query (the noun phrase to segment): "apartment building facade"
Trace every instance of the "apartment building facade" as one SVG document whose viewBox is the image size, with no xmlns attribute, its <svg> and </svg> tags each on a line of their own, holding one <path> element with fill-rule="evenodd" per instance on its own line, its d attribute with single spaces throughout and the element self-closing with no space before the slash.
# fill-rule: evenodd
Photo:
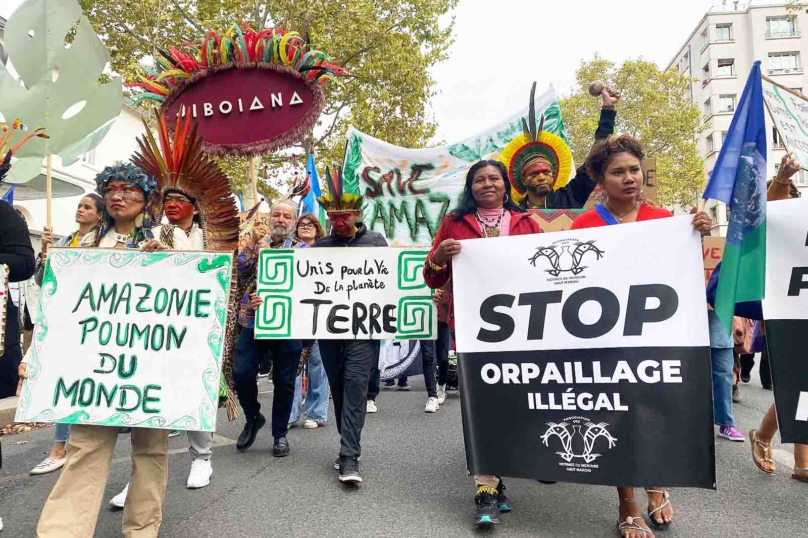
<svg viewBox="0 0 808 538">
<path fill-rule="evenodd" d="M 808 56 L 808 42 L 803 37 L 801 22 L 808 33 L 808 15 L 802 12 L 790 16 L 785 5 L 745 5 L 738 2 L 727 2 L 711 9 L 701 20 L 667 68 L 674 69 L 698 80 L 690 85 L 691 100 L 702 110 L 702 121 L 706 128 L 698 140 L 699 153 L 705 158 L 705 172 L 711 173 L 730 125 L 749 72 L 755 60 L 760 60 L 762 72 L 778 83 L 799 93 L 808 92 L 808 82 L 803 64 Z M 768 162 L 768 176 L 774 175 L 786 151 L 775 128 L 767 114 Z M 708 208 L 715 224 L 713 235 L 726 235 L 726 211 L 722 204 L 711 204 Z M 803 170 L 793 179 L 801 191 L 808 191 L 808 171 Z"/>
</svg>

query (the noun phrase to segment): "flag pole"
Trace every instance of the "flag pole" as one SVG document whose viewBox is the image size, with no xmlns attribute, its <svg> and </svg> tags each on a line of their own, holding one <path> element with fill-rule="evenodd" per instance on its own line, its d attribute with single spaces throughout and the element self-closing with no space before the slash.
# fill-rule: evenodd
<svg viewBox="0 0 808 538">
<path fill-rule="evenodd" d="M 46 157 L 46 223 L 48 227 L 52 227 L 52 179 L 51 172 L 52 169 L 51 156 L 50 152 Z"/>
</svg>

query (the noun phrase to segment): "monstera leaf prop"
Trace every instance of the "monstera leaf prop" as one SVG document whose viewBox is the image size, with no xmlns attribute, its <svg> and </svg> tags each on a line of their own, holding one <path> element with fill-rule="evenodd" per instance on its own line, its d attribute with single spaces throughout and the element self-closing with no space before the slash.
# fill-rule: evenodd
<svg viewBox="0 0 808 538">
<path fill-rule="evenodd" d="M 7 66 L 0 65 L 0 113 L 7 124 L 19 119 L 29 130 L 41 126 L 46 128 L 50 138 L 32 140 L 15 155 L 19 160 L 12 168 L 7 182 L 24 183 L 39 174 L 43 158 L 49 154 L 61 156 L 64 165 L 72 164 L 80 154 L 95 148 L 111 125 L 110 121 L 120 113 L 122 102 L 122 81 L 117 79 L 102 85 L 97 82 L 108 61 L 109 54 L 75 0 L 26 0 L 11 16 L 4 31 L 5 51 L 22 82 L 15 80 Z M 76 28 L 72 44 L 66 45 L 66 38 Z"/>
</svg>

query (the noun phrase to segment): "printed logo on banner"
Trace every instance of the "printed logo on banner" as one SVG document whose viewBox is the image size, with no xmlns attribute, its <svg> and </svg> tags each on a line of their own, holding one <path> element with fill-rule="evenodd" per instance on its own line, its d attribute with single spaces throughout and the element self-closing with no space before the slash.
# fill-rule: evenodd
<svg viewBox="0 0 808 538">
<path fill-rule="evenodd" d="M 399 254 L 398 261 L 398 288 L 401 290 L 413 290 L 425 288 L 426 284 L 422 276 L 422 272 L 428 253 L 423 250 L 418 251 L 404 251 Z"/>
<path fill-rule="evenodd" d="M 256 315 L 256 327 L 264 331 L 267 338 L 287 338 L 291 335 L 292 301 L 290 297 L 282 295 L 277 295 L 271 292 L 261 291 L 258 294 L 263 301 Z"/>
<path fill-rule="evenodd" d="M 398 339 L 429 339 L 432 337 L 433 317 L 433 306 L 431 297 L 416 297 L 404 297 L 399 300 L 398 307 L 398 314 L 397 327 Z"/>
<path fill-rule="evenodd" d="M 265 249 L 260 252 L 260 262 L 262 266 L 262 270 L 258 271 L 259 281 L 264 291 L 279 292 L 288 292 L 292 290 L 294 282 L 294 255 L 286 251 L 280 251 L 269 249 Z"/>
<path fill-rule="evenodd" d="M 548 278 L 548 281 L 558 284 L 569 284 L 576 283 L 586 278 L 580 275 L 589 267 L 584 264 L 585 258 L 591 262 L 602 258 L 605 253 L 595 245 L 596 240 L 581 242 L 574 238 L 566 238 L 555 242 L 548 246 L 541 246 L 536 248 L 536 252 L 528 261 L 536 268 L 540 262 L 545 268 L 549 265 L 549 269 L 543 270 L 554 278 Z M 590 252 L 593 256 L 587 256 Z M 547 261 L 541 261 L 543 257 Z"/>
<path fill-rule="evenodd" d="M 617 439 L 611 435 L 607 429 L 608 423 L 593 424 L 588 417 L 575 416 L 567 418 L 559 424 L 547 423 L 548 428 L 541 438 L 545 446 L 550 448 L 550 439 L 554 437 L 559 439 L 563 451 L 556 452 L 564 461 L 558 464 L 574 472 L 591 472 L 594 468 L 599 470 L 600 466 L 591 464 L 603 454 L 593 453 L 597 445 L 602 446 L 608 445 L 608 449 L 612 449 L 616 445 Z M 573 462 L 574 459 L 581 459 L 584 463 Z M 597 443 L 603 437 L 603 442 Z"/>
</svg>

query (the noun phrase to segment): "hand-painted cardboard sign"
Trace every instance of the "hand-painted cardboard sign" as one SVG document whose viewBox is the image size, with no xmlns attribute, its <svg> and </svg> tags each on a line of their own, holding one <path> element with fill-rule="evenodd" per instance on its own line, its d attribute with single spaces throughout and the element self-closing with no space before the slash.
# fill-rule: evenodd
<svg viewBox="0 0 808 538">
<path fill-rule="evenodd" d="M 781 141 L 789 152 L 793 153 L 797 161 L 804 166 L 808 166 L 808 100 L 804 97 L 764 76 L 762 76 L 762 85 L 764 101 L 772 119 Z"/>
<path fill-rule="evenodd" d="M 282 250 L 264 249 L 260 251 L 256 293 L 264 300 L 255 314 L 255 337 L 259 339 L 323 339 L 436 340 L 437 322 L 436 308 L 422 274 L 428 249 L 400 249 L 379 247 L 375 248 L 311 248 Z"/>
<path fill-rule="evenodd" d="M 55 249 L 49 254 L 28 365 L 29 378 L 23 385 L 15 421 L 22 422 L 50 422 L 203 431 L 215 431 L 232 263 L 231 253 L 156 252 L 85 249 Z"/>
<path fill-rule="evenodd" d="M 707 236 L 702 239 L 702 250 L 704 266 L 705 279 L 705 283 L 709 282 L 710 277 L 715 269 L 722 259 L 726 238 L 715 236 Z"/>
</svg>

